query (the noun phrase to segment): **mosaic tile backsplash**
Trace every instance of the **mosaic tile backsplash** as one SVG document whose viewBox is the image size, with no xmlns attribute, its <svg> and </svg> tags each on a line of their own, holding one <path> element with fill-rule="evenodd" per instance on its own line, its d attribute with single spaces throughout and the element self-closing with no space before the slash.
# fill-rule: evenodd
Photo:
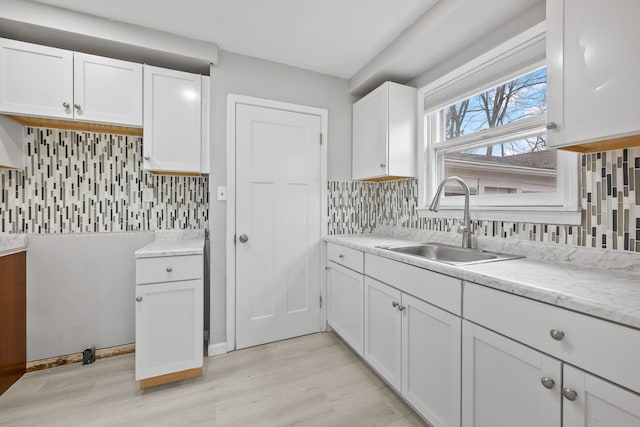
<svg viewBox="0 0 640 427">
<path fill-rule="evenodd" d="M 493 221 L 473 221 L 474 234 L 479 235 L 640 252 L 640 147 L 580 155 L 582 225 L 578 226 L 520 223 Z M 416 179 L 369 183 L 346 181 L 329 181 L 329 234 L 341 234 L 367 232 L 379 225 L 390 225 L 441 231 L 454 231 L 460 222 L 456 219 L 419 218 L 416 212 L 418 190 Z"/>
<path fill-rule="evenodd" d="M 0 170 L 0 232 L 19 233 L 59 233 L 141 231 L 166 229 L 208 228 L 208 177 L 181 177 L 153 175 L 142 171 L 142 138 L 130 136 L 27 127 L 25 133 L 27 157 L 25 171 Z"/>
</svg>

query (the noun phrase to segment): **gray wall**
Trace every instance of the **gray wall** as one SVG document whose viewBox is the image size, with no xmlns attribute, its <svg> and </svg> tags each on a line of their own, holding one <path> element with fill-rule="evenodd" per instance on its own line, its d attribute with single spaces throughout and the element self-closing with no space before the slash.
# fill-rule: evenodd
<svg viewBox="0 0 640 427">
<path fill-rule="evenodd" d="M 122 233 L 90 233 L 29 235 L 27 257 L 27 360 L 31 361 L 79 352 L 90 345 L 102 348 L 135 342 L 135 260 L 133 252 L 154 239 L 154 232 Z"/>
<path fill-rule="evenodd" d="M 351 107 L 353 99 L 348 93 L 348 84 L 347 80 L 320 74 L 284 65 L 223 51 L 220 55 L 219 65 L 213 69 L 212 77 L 214 96 L 212 112 L 214 119 L 213 141 L 210 182 L 211 277 L 210 300 L 211 304 L 210 319 L 210 343 L 226 342 L 226 257 L 225 253 L 226 217 L 226 202 L 216 201 L 217 187 L 226 185 L 226 147 L 227 95 L 231 93 L 329 109 L 328 160 L 328 179 L 351 179 Z"/>
</svg>

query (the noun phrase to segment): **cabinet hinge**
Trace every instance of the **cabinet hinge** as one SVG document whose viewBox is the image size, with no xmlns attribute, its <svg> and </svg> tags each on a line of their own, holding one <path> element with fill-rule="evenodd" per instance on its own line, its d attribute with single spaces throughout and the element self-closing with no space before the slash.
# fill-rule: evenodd
<svg viewBox="0 0 640 427">
<path fill-rule="evenodd" d="M 323 143 L 323 136 L 321 132 L 320 134 L 320 145 L 324 144 Z"/>
<path fill-rule="evenodd" d="M 234 234 L 233 240 L 234 246 L 236 243 L 236 234 Z"/>
<path fill-rule="evenodd" d="M 323 305 L 323 299 L 321 294 L 319 297 L 319 305 L 321 309 Z"/>
</svg>

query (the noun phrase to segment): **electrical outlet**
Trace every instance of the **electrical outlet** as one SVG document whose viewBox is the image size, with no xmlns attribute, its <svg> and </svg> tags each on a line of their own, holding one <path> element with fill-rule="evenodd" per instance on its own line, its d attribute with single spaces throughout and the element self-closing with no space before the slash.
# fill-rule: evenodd
<svg viewBox="0 0 640 427">
<path fill-rule="evenodd" d="M 220 201 L 226 201 L 227 199 L 227 188 L 224 186 L 221 186 L 217 187 L 217 200 Z"/>
</svg>

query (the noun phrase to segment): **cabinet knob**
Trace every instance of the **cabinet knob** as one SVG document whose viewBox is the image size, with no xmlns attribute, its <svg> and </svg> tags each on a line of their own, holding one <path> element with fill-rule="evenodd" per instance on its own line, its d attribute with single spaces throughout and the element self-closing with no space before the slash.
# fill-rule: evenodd
<svg viewBox="0 0 640 427">
<path fill-rule="evenodd" d="M 136 302 L 141 302 L 143 298 L 141 296 L 137 296 L 139 297 L 136 297 Z"/>
<path fill-rule="evenodd" d="M 148 161 L 149 159 L 150 161 L 150 156 L 144 156 L 143 159 Z"/>
<path fill-rule="evenodd" d="M 239 236 L 239 241 L 242 243 L 246 243 L 248 240 L 248 236 L 245 234 L 243 234 Z"/>
<path fill-rule="evenodd" d="M 554 339 L 558 341 L 562 341 L 565 335 L 565 333 L 561 330 L 557 329 L 554 329 L 550 330 L 550 336 Z"/>
<path fill-rule="evenodd" d="M 387 167 L 386 166 L 386 164 L 384 163 L 380 163 L 380 167 L 383 168 Z"/>
<path fill-rule="evenodd" d="M 166 270 L 168 273 L 172 272 L 172 267 L 167 267 Z"/>
<path fill-rule="evenodd" d="M 70 108 L 70 104 L 67 102 L 63 102 L 62 104 L 64 108 L 68 110 Z"/>
<path fill-rule="evenodd" d="M 340 260 L 341 258 L 341 260 L 345 258 L 345 255 L 343 254 L 338 254 L 340 255 L 338 256 Z"/>
<path fill-rule="evenodd" d="M 406 306 L 402 305 L 401 304 L 398 308 L 398 310 L 402 312 L 403 311 L 406 309 Z"/>
<path fill-rule="evenodd" d="M 575 401 L 577 398 L 577 391 L 571 388 L 563 388 L 562 390 L 562 394 L 567 400 L 571 401 Z"/>
<path fill-rule="evenodd" d="M 392 303 L 392 307 L 395 308 L 399 306 L 399 302 L 393 301 Z"/>
<path fill-rule="evenodd" d="M 548 122 L 546 125 L 546 129 L 549 130 L 554 130 L 558 128 L 558 126 L 556 122 Z"/>
<path fill-rule="evenodd" d="M 549 389 L 553 389 L 555 385 L 555 382 L 552 378 L 548 377 L 542 377 L 541 380 L 542 385 L 546 388 Z"/>
<path fill-rule="evenodd" d="M 74 108 L 78 111 L 81 111 L 81 106 L 78 104 L 74 104 Z"/>
</svg>

